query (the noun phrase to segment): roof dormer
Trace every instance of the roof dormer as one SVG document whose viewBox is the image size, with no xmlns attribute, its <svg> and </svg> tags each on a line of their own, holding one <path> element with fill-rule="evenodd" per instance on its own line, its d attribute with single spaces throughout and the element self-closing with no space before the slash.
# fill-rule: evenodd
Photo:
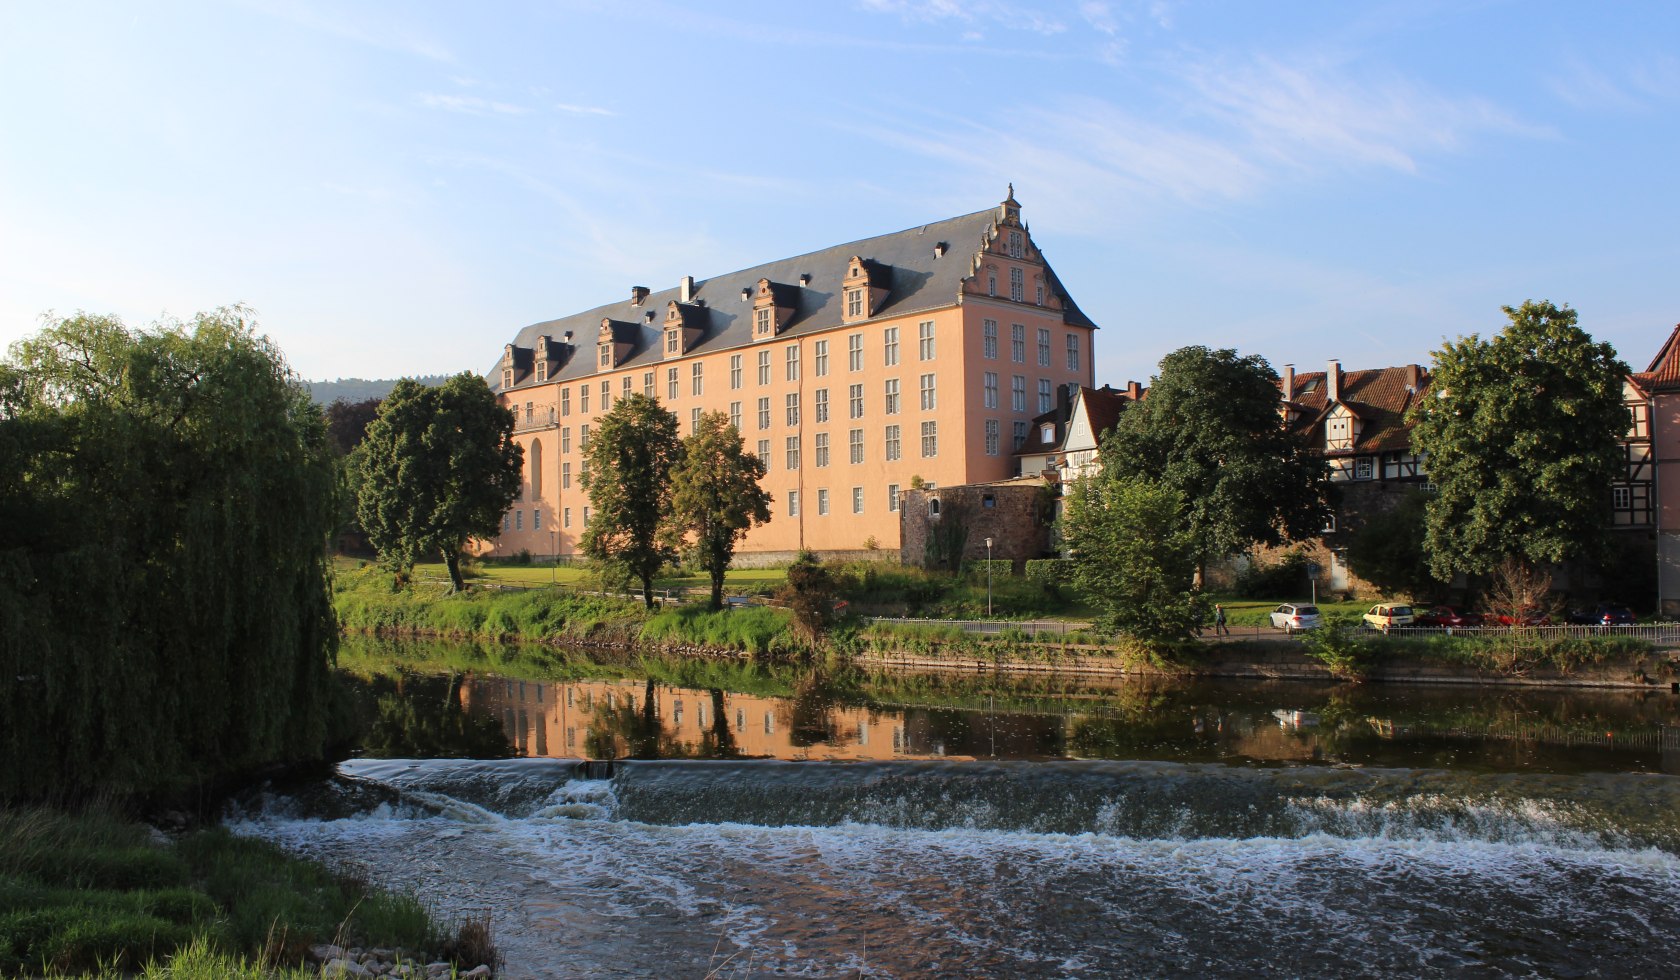
<svg viewBox="0 0 1680 980">
<path fill-rule="evenodd" d="M 1330 404 L 1324 419 L 1325 447 L 1326 452 L 1349 451 L 1355 449 L 1365 422 L 1352 407 L 1341 401 Z"/>
<path fill-rule="evenodd" d="M 842 282 L 842 322 L 847 323 L 864 320 L 877 314 L 889 293 L 890 267 L 859 256 L 853 256 L 848 261 L 846 274 Z"/>
<path fill-rule="evenodd" d="M 752 336 L 754 341 L 770 340 L 788 327 L 797 308 L 797 287 L 772 282 L 767 277 L 758 281 L 753 293 L 753 307 Z"/>
<path fill-rule="evenodd" d="M 703 336 L 704 314 L 699 306 L 672 301 L 668 305 L 663 326 L 663 356 L 667 358 L 677 357 L 687 354 Z"/>
<path fill-rule="evenodd" d="M 624 323 L 603 317 L 597 339 L 597 369 L 608 370 L 621 366 L 633 355 L 635 348 L 635 338 L 639 333 L 640 328 L 634 323 Z"/>
</svg>

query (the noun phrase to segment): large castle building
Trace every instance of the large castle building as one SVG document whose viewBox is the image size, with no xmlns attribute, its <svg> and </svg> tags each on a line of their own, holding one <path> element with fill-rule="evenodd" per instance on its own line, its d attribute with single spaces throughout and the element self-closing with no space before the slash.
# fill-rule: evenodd
<svg viewBox="0 0 1680 980">
<path fill-rule="evenodd" d="M 827 553 L 899 549 L 899 495 L 916 480 L 934 487 L 1008 479 L 1033 417 L 1050 410 L 1064 385 L 1094 385 L 1094 323 L 1081 312 L 1031 237 L 1012 190 L 998 207 L 697 281 L 687 276 L 673 289 L 631 288 L 625 300 L 526 327 L 506 346 L 489 382 L 515 417 L 515 437 L 525 451 L 524 489 L 485 553 L 570 558 L 591 515 L 581 480 L 584 444 L 614 400 L 636 391 L 652 395 L 677 417 L 686 436 L 705 412 L 725 412 L 765 465 L 764 488 L 773 496 L 772 521 L 751 531 L 737 552 L 745 561 L 779 559 L 804 548 Z"/>
</svg>

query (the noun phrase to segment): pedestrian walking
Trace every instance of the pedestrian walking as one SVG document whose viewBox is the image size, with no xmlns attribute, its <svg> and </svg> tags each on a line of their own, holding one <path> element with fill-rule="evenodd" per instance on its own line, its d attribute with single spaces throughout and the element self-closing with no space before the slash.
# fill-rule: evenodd
<svg viewBox="0 0 1680 980">
<path fill-rule="evenodd" d="M 1216 630 L 1216 636 L 1222 635 L 1227 636 L 1230 634 L 1226 624 L 1226 614 L 1223 608 L 1222 604 L 1215 604 L 1214 623 Z"/>
</svg>

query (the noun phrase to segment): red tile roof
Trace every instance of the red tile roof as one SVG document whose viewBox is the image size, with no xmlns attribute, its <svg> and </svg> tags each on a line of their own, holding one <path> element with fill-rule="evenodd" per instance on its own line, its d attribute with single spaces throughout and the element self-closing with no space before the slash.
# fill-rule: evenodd
<svg viewBox="0 0 1680 980">
<path fill-rule="evenodd" d="M 1676 326 L 1645 371 L 1632 376 L 1636 383 L 1647 392 L 1659 389 L 1669 389 L 1680 388 L 1680 326 Z"/>
<path fill-rule="evenodd" d="M 1340 402 L 1363 422 L 1352 452 L 1406 451 L 1409 447 L 1409 428 L 1405 421 L 1405 412 L 1425 394 L 1431 382 L 1428 368 L 1413 365 L 1341 372 Z M 1317 448 L 1324 445 L 1324 422 L 1329 410 L 1325 372 L 1296 373 L 1291 405 L 1295 408 L 1294 428 L 1308 437 Z M 1415 388 L 1408 388 L 1414 377 L 1416 381 Z"/>
</svg>

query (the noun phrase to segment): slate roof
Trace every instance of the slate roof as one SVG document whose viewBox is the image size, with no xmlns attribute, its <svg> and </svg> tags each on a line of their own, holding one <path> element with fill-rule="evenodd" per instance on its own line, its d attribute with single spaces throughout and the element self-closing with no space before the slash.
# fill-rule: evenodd
<svg viewBox="0 0 1680 980">
<path fill-rule="evenodd" d="M 1431 383 L 1428 368 L 1416 367 L 1418 382 L 1415 390 L 1408 390 L 1408 366 L 1341 372 L 1340 401 L 1364 423 L 1352 450 L 1338 450 L 1331 454 L 1406 451 L 1409 447 L 1409 429 L 1404 414 L 1425 395 Z M 1295 428 L 1306 435 L 1316 448 L 1324 445 L 1324 422 L 1329 412 L 1326 372 L 1307 372 L 1294 375 L 1294 397 L 1289 401 L 1296 409 Z"/>
<path fill-rule="evenodd" d="M 1680 325 L 1671 333 L 1646 370 L 1632 376 L 1636 383 L 1647 392 L 1680 388 Z"/>
<path fill-rule="evenodd" d="M 695 282 L 691 301 L 701 305 L 703 335 L 687 353 L 699 354 L 752 346 L 752 302 L 740 300 L 742 288 L 755 292 L 760 278 L 790 288 L 794 311 L 777 341 L 842 326 L 842 283 L 854 254 L 890 269 L 889 291 L 870 322 L 949 307 L 956 303 L 964 279 L 974 273 L 974 260 L 999 217 L 998 207 L 767 263 Z M 654 366 L 663 362 L 662 332 L 667 305 L 680 297 L 679 287 L 652 291 L 639 307 L 632 305 L 627 284 L 624 299 L 590 310 L 525 326 L 511 342 L 518 348 L 532 348 L 539 336 L 550 335 L 557 344 L 567 331 L 573 332 L 571 353 L 549 380 L 567 381 L 599 374 L 594 347 L 602 319 L 635 323 L 641 332 L 632 355 L 612 370 Z M 1048 287 L 1062 300 L 1065 322 L 1094 329 L 1095 324 L 1079 309 L 1053 272 L 1046 267 Z M 486 376 L 493 390 L 500 390 L 500 358 Z M 809 285 L 798 287 L 800 275 L 810 275 Z M 945 243 L 944 255 L 935 257 L 935 245 Z M 531 379 L 522 373 L 521 385 Z"/>
</svg>

